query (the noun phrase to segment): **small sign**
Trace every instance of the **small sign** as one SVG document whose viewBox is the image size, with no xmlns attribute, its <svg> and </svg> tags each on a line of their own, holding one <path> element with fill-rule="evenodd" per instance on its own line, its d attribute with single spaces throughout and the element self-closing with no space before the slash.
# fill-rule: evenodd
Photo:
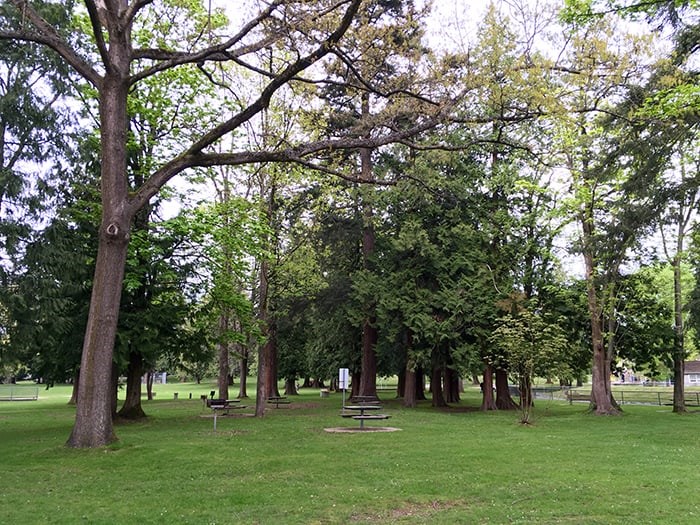
<svg viewBox="0 0 700 525">
<path fill-rule="evenodd" d="M 347 368 L 340 368 L 339 371 L 339 389 L 347 389 L 349 386 L 349 369 Z"/>
</svg>

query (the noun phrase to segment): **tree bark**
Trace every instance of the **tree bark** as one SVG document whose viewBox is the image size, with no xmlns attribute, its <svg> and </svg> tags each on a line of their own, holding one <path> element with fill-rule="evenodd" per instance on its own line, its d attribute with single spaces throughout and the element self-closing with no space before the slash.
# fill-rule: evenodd
<svg viewBox="0 0 700 525">
<path fill-rule="evenodd" d="M 246 347 L 241 355 L 240 364 L 240 379 L 238 399 L 248 398 L 247 389 L 248 362 L 248 350 Z"/>
<path fill-rule="evenodd" d="M 110 31 L 109 59 L 110 65 L 101 84 L 99 104 L 101 142 L 101 183 L 102 213 L 91 300 L 81 360 L 81 370 L 75 423 L 67 443 L 72 448 L 94 448 L 107 445 L 116 439 L 113 429 L 111 402 L 111 382 L 104 379 L 110 378 L 127 253 L 129 234 L 133 213 L 127 206 L 129 199 L 126 173 L 128 116 L 127 109 L 128 81 L 130 66 L 130 35 L 127 29 Z"/>
<path fill-rule="evenodd" d="M 291 378 L 287 378 L 285 381 L 285 385 L 284 392 L 285 395 L 299 395 L 296 387 L 296 383 L 295 379 Z"/>
<path fill-rule="evenodd" d="M 673 361 L 674 374 L 673 397 L 673 413 L 682 413 L 687 412 L 685 401 L 685 371 L 684 325 L 682 307 L 681 268 L 682 238 L 679 233 L 678 248 L 677 246 L 676 255 L 673 259 L 674 291 L 674 338 Z"/>
<path fill-rule="evenodd" d="M 494 399 L 493 390 L 493 367 L 490 365 L 486 365 L 483 374 L 483 380 L 481 384 L 482 398 L 481 410 L 485 411 L 498 410 Z"/>
<path fill-rule="evenodd" d="M 227 335 L 229 330 L 229 317 L 226 312 L 222 312 L 219 317 L 218 329 L 221 339 L 218 345 L 219 349 L 218 356 L 218 380 L 217 382 L 219 399 L 229 399 L 229 376 L 230 372 L 229 355 L 229 344 L 227 339 Z"/>
<path fill-rule="evenodd" d="M 76 405 L 77 401 L 77 397 L 79 380 L 79 368 L 75 373 L 74 375 L 72 387 L 71 392 L 71 397 L 68 403 L 70 405 Z"/>
<path fill-rule="evenodd" d="M 405 379 L 404 383 L 403 406 L 409 408 L 415 408 L 417 405 L 416 387 L 417 385 L 416 370 L 411 370 L 407 365 L 404 375 Z"/>
<path fill-rule="evenodd" d="M 443 366 L 436 365 L 432 367 L 431 378 L 432 405 L 432 407 L 446 407 L 447 403 L 443 394 L 442 380 L 443 372 Z"/>
<path fill-rule="evenodd" d="M 587 208 L 581 219 L 584 242 L 584 247 L 583 251 L 585 267 L 585 277 L 587 288 L 587 300 L 589 315 L 591 323 L 592 353 L 593 351 L 592 369 L 591 407 L 597 415 L 616 415 L 620 412 L 615 406 L 612 398 L 609 362 L 603 340 L 602 313 L 596 288 L 596 267 L 592 251 L 593 233 L 593 221 L 592 210 Z"/>
<path fill-rule="evenodd" d="M 362 349 L 360 395 L 367 397 L 377 397 L 376 384 L 377 367 L 376 360 L 376 345 L 378 338 L 378 334 L 376 326 L 375 305 L 368 303 L 365 307 L 367 316 L 364 321 L 362 335 Z M 374 216 L 372 204 L 365 199 L 362 203 L 363 228 L 362 247 L 363 260 L 365 269 L 369 269 L 369 260 L 375 250 L 375 243 Z M 371 149 L 367 148 L 360 149 L 361 177 L 363 181 L 371 181 L 373 177 L 373 169 L 371 155 Z M 369 94 L 365 93 L 362 96 L 362 113 L 363 117 L 369 116 Z M 372 187 L 368 186 L 365 190 L 369 191 Z"/>
<path fill-rule="evenodd" d="M 415 393 L 417 401 L 423 401 L 427 399 L 425 392 L 426 388 L 425 379 L 425 374 L 422 366 L 418 366 L 415 373 L 416 373 Z"/>
<path fill-rule="evenodd" d="M 459 382 L 459 376 L 455 370 L 446 366 L 443 370 L 443 379 L 445 399 L 446 403 L 457 403 L 460 401 Z"/>
<path fill-rule="evenodd" d="M 513 399 L 510 393 L 508 382 L 508 374 L 506 370 L 500 369 L 496 369 L 495 372 L 496 396 L 495 404 L 497 409 L 502 410 L 514 410 L 518 409 L 518 404 Z"/>
<path fill-rule="evenodd" d="M 129 362 L 127 370 L 127 379 L 125 400 L 121 408 L 118 413 L 119 417 L 127 419 L 141 419 L 147 417 L 142 407 L 141 398 L 141 387 L 144 368 L 143 361 L 143 357 L 139 351 L 131 351 L 129 357 Z"/>
</svg>

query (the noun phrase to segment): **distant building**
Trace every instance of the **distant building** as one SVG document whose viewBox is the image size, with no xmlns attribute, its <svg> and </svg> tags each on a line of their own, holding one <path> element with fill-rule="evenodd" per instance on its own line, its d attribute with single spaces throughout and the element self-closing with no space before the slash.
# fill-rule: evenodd
<svg viewBox="0 0 700 525">
<path fill-rule="evenodd" d="M 685 365 L 684 386 L 695 386 L 700 387 L 700 361 L 687 361 Z"/>
</svg>

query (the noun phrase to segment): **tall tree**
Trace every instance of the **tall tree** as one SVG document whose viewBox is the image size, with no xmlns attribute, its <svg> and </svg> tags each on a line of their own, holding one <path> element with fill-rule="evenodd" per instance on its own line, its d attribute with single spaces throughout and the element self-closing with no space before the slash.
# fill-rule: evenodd
<svg viewBox="0 0 700 525">
<path fill-rule="evenodd" d="M 142 16 L 150 10 L 159 10 L 161 2 L 117 0 L 85 0 L 90 35 L 86 40 L 80 33 L 84 25 L 79 23 L 66 27 L 56 26 L 46 17 L 46 9 L 57 5 L 27 0 L 9 0 L 3 7 L 23 22 L 17 27 L 2 27 L 0 39 L 20 43 L 37 43 L 50 47 L 96 90 L 99 108 L 101 152 L 101 184 L 102 214 L 92 296 L 83 351 L 76 419 L 68 444 L 73 447 L 95 447 L 105 445 L 115 439 L 111 418 L 110 391 L 106 378 L 110 377 L 129 234 L 134 216 L 171 179 L 189 168 L 219 164 L 237 165 L 246 163 L 272 161 L 310 163 L 306 159 L 319 152 L 341 149 L 379 146 L 414 134 L 434 125 L 444 108 L 438 105 L 432 116 L 414 121 L 407 127 L 392 126 L 370 137 L 354 129 L 335 140 L 304 140 L 302 144 L 281 145 L 273 149 L 246 150 L 220 154 L 211 148 L 224 137 L 240 130 L 266 107 L 277 91 L 306 72 L 322 83 L 318 68 L 310 68 L 331 53 L 339 53 L 343 37 L 350 27 L 364 24 L 361 18 L 356 19 L 362 0 L 335 2 L 274 1 L 246 19 L 242 8 L 236 31 L 220 36 L 209 32 L 208 15 L 203 9 L 200 15 L 173 19 L 173 27 L 191 27 L 191 38 L 183 43 L 182 49 L 143 46 L 134 37 Z M 130 90 L 146 79 L 179 67 L 197 69 L 213 79 L 209 65 L 233 60 L 249 74 L 265 79 L 262 88 L 243 109 L 220 118 L 214 125 L 205 127 L 197 139 L 182 145 L 171 157 L 153 168 L 140 188 L 130 193 L 127 182 L 128 104 Z M 282 42 L 294 53 L 292 58 L 272 74 L 260 70 L 254 59 L 255 53 L 271 44 Z M 76 50 L 73 42 L 92 42 L 91 54 Z M 382 119 L 361 125 L 380 126 Z"/>
<path fill-rule="evenodd" d="M 615 318 L 614 305 L 621 268 L 657 214 L 660 202 L 655 191 L 659 157 L 663 158 L 667 142 L 648 136 L 644 122 L 626 127 L 626 117 L 633 112 L 629 104 L 634 98 L 633 82 L 642 76 L 643 66 L 640 60 L 644 46 L 643 41 L 625 34 L 607 20 L 597 20 L 586 26 L 573 29 L 569 36 L 569 53 L 563 54 L 557 68 L 564 70 L 561 101 L 565 113 L 556 122 L 557 136 L 566 168 L 570 174 L 569 183 L 573 197 L 567 209 L 575 216 L 581 230 L 580 247 L 584 262 L 589 314 L 591 319 L 592 369 L 592 408 L 599 414 L 614 414 L 620 412 L 611 392 L 610 373 L 615 350 L 614 346 Z M 641 141 L 655 154 L 629 162 L 629 148 Z"/>
</svg>

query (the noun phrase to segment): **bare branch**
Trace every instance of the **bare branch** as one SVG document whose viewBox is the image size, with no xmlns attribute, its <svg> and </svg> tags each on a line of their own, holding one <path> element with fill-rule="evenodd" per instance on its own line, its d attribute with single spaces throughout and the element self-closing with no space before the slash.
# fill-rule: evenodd
<svg viewBox="0 0 700 525">
<path fill-rule="evenodd" d="M 354 176 L 345 174 L 312 163 L 307 158 L 322 153 L 343 150 L 355 150 L 363 148 L 376 148 L 401 141 L 434 128 L 444 121 L 449 111 L 454 105 L 454 101 L 450 101 L 432 116 L 408 129 L 395 131 L 374 137 L 350 137 L 322 140 L 291 148 L 276 150 L 247 151 L 227 153 L 203 153 L 199 150 L 192 148 L 163 166 L 135 193 L 129 204 L 132 209 L 136 210 L 147 202 L 170 179 L 188 168 L 227 165 L 257 164 L 271 162 L 295 163 L 312 167 L 316 170 L 335 175 L 347 180 L 355 180 Z"/>
<path fill-rule="evenodd" d="M 158 49 L 136 49 L 131 56 L 135 59 L 149 59 L 162 61 L 154 66 L 146 69 L 133 76 L 131 80 L 132 84 L 140 80 L 176 66 L 191 63 L 199 63 L 212 60 L 221 61 L 228 60 L 261 49 L 283 36 L 281 35 L 274 35 L 262 39 L 258 42 L 248 45 L 236 51 L 230 49 L 240 42 L 274 12 L 286 0 L 274 0 L 270 5 L 249 22 L 235 35 L 223 43 L 212 46 L 195 53 L 171 52 Z"/>
<path fill-rule="evenodd" d="M 154 0 L 134 0 L 128 7 L 126 13 L 126 24 L 130 26 L 138 12 L 146 6 L 153 3 Z"/>
<path fill-rule="evenodd" d="M 306 57 L 299 58 L 271 80 L 262 92 L 259 98 L 245 109 L 227 121 L 213 129 L 190 147 L 189 153 L 198 153 L 228 133 L 236 129 L 268 106 L 271 99 L 275 92 L 290 81 L 295 78 L 297 74 L 303 71 L 329 53 L 347 31 L 363 0 L 353 0 L 345 13 L 341 22 L 334 32 L 320 45 Z"/>
<path fill-rule="evenodd" d="M 35 31 L 0 31 L 0 39 L 9 40 L 17 40 L 27 42 L 34 42 L 46 45 L 55 51 L 79 74 L 95 86 L 101 85 L 102 78 L 92 65 L 79 56 L 75 51 L 58 33 L 26 0 L 9 0 L 34 27 Z"/>
<path fill-rule="evenodd" d="M 92 29 L 101 58 L 105 67 L 109 70 L 110 65 L 107 48 L 102 31 L 102 25 L 97 6 L 93 0 L 86 0 L 85 2 L 91 22 Z"/>
</svg>

